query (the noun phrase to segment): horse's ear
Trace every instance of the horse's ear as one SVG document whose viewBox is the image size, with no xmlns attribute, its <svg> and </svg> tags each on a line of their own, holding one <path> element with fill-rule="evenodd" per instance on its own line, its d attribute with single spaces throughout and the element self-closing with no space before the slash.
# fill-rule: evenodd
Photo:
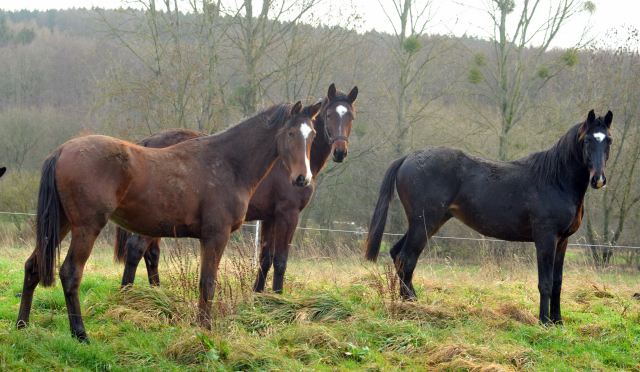
<svg viewBox="0 0 640 372">
<path fill-rule="evenodd" d="M 355 102 L 358 94 L 358 87 L 356 86 L 355 85 L 349 93 L 348 92 L 348 97 L 351 101 L 352 105 Z"/>
<path fill-rule="evenodd" d="M 594 110 L 592 109 L 593 110 L 589 111 L 587 119 L 587 123 L 589 126 L 594 123 L 596 117 L 595 114 Z"/>
<path fill-rule="evenodd" d="M 289 110 L 289 114 L 290 116 L 294 116 L 300 113 L 303 107 L 301 101 L 299 101 L 295 103 L 295 104 L 291 106 Z"/>
<path fill-rule="evenodd" d="M 329 88 L 327 93 L 327 97 L 330 101 L 331 100 L 336 96 L 337 90 L 334 83 L 332 83 Z"/>
<path fill-rule="evenodd" d="M 605 117 L 605 124 L 609 129 L 611 126 L 613 117 L 613 113 L 609 110 Z"/>
<path fill-rule="evenodd" d="M 311 119 L 313 119 L 317 116 L 320 111 L 321 107 L 321 102 L 316 102 L 318 103 L 313 104 L 310 109 L 310 113 Z"/>
<path fill-rule="evenodd" d="M 6 167 L 1 167 L 0 170 L 0 177 L 2 177 L 2 176 L 5 172 L 6 171 Z"/>
</svg>

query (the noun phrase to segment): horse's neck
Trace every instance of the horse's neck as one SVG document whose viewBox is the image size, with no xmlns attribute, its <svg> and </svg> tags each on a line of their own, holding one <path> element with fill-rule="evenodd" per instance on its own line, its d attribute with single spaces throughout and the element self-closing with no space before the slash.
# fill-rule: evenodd
<svg viewBox="0 0 640 372">
<path fill-rule="evenodd" d="M 568 164 L 564 164 L 559 171 L 557 176 L 565 187 L 565 189 L 575 200 L 577 204 L 582 204 L 584 197 L 589 186 L 589 171 L 582 158 L 577 158 L 572 156 L 570 161 Z"/>
<path fill-rule="evenodd" d="M 278 158 L 276 135 L 278 131 L 277 125 L 268 129 L 262 122 L 253 122 L 242 123 L 217 136 L 212 136 L 204 138 L 211 150 L 219 153 L 223 153 L 228 162 L 235 167 L 235 173 L 241 184 L 236 186 L 246 186 L 254 190 L 262 179 L 268 172 Z"/>
<path fill-rule="evenodd" d="M 317 175 L 325 166 L 331 152 L 331 146 L 326 136 L 324 116 L 326 113 L 323 109 L 316 121 L 316 135 L 312 144 L 310 156 L 310 168 L 312 173 L 313 179 L 316 179 Z"/>
</svg>

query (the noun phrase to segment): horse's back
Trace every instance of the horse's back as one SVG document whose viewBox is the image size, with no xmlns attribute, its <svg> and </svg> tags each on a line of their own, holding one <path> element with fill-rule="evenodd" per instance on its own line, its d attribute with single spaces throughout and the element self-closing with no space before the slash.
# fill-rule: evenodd
<svg viewBox="0 0 640 372">
<path fill-rule="evenodd" d="M 205 133 L 195 131 L 187 129 L 176 128 L 174 129 L 168 129 L 153 134 L 141 140 L 137 144 L 144 147 L 155 148 L 165 148 L 189 140 L 206 136 Z"/>
</svg>

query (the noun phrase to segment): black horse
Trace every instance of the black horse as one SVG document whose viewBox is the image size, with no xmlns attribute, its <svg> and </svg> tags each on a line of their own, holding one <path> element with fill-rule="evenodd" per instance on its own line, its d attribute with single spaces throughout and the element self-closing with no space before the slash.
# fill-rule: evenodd
<svg viewBox="0 0 640 372">
<path fill-rule="evenodd" d="M 539 275 L 540 309 L 539 320 L 544 323 L 561 323 L 560 300 L 563 264 L 568 238 L 578 230 L 583 215 L 584 197 L 589 184 L 596 189 L 606 185 L 605 168 L 612 139 L 610 131 L 613 115 L 610 110 L 605 117 L 597 117 L 591 109 L 585 122 L 574 126 L 548 150 L 536 153 L 512 162 L 493 161 L 473 156 L 452 148 L 440 147 L 418 151 L 394 161 L 384 176 L 366 244 L 365 259 L 372 261 L 377 260 L 390 202 L 396 186 L 408 220 L 409 229 L 390 251 L 401 283 L 400 294 L 406 299 L 414 299 L 416 295 L 412 283 L 412 278 L 417 261 L 428 239 L 440 229 L 450 218 L 455 217 L 481 234 L 505 240 L 535 242 Z"/>
</svg>

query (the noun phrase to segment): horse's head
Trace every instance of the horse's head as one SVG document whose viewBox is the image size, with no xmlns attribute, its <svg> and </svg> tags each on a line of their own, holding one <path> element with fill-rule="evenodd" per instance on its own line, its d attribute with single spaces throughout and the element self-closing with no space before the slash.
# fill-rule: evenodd
<svg viewBox="0 0 640 372">
<path fill-rule="evenodd" d="M 606 185 L 605 167 L 609 156 L 610 146 L 612 142 L 612 136 L 611 127 L 613 115 L 609 110 L 605 117 L 596 116 L 593 109 L 588 114 L 586 121 L 582 123 L 579 129 L 580 137 L 582 141 L 583 157 L 589 173 L 591 188 L 598 189 Z"/>
<path fill-rule="evenodd" d="M 282 158 L 285 165 L 290 172 L 290 178 L 293 185 L 301 187 L 307 186 L 312 181 L 312 174 L 310 168 L 310 152 L 313 139 L 316 133 L 314 127 L 313 121 L 319 112 L 321 107 L 321 102 L 316 104 L 303 107 L 302 103 L 299 101 L 289 107 L 284 125 L 278 134 L 278 155 Z"/>
<path fill-rule="evenodd" d="M 0 167 L 0 177 L 4 176 L 3 175 L 6 171 L 6 167 Z"/>
<path fill-rule="evenodd" d="M 347 155 L 348 150 L 347 147 L 348 138 L 356 112 L 353 106 L 358 94 L 358 89 L 356 85 L 348 94 L 338 92 L 334 84 L 330 84 L 326 98 L 327 105 L 323 108 L 325 135 L 331 147 L 334 162 L 342 162 Z"/>
</svg>

